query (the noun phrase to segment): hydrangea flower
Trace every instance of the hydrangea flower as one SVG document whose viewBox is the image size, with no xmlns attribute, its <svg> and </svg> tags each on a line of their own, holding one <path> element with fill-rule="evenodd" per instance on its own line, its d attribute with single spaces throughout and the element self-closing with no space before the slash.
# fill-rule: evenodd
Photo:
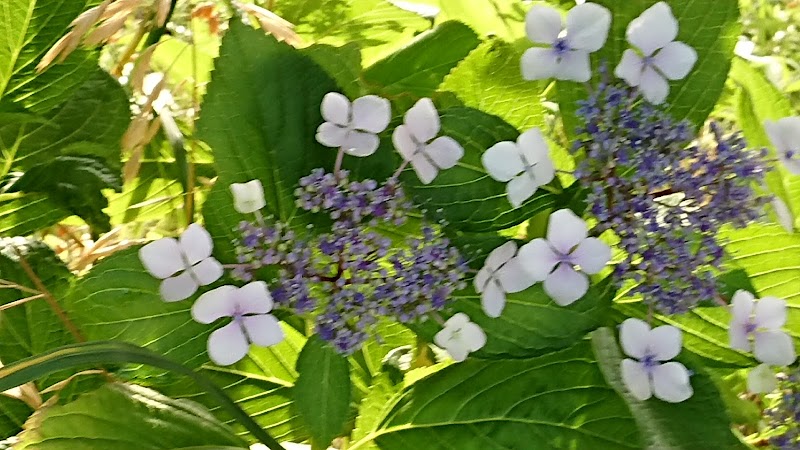
<svg viewBox="0 0 800 450">
<path fill-rule="evenodd" d="M 567 15 L 565 26 L 559 12 L 554 8 L 542 5 L 536 5 L 526 14 L 526 34 L 533 43 L 546 45 L 546 47 L 534 47 L 526 50 L 521 59 L 522 76 L 528 80 L 536 80 L 552 78 L 581 82 L 587 82 L 591 77 L 590 59 L 589 54 L 602 48 L 607 39 L 611 21 L 611 12 L 606 8 L 594 3 L 584 3 L 571 9 Z"/>
<path fill-rule="evenodd" d="M 794 218 L 792 213 L 787 204 L 783 200 L 778 197 L 773 197 L 771 204 L 778 222 L 788 233 L 794 233 Z"/>
<path fill-rule="evenodd" d="M 589 280 L 586 274 L 594 274 L 600 272 L 611 259 L 611 250 L 608 245 L 596 238 L 589 238 L 586 223 L 570 210 L 563 209 L 553 213 L 549 219 L 547 239 L 539 238 L 532 240 L 521 248 L 517 257 L 522 265 L 535 281 L 544 281 L 544 288 L 547 293 L 558 305 L 565 306 L 571 304 L 587 293 L 589 286 Z"/>
<path fill-rule="evenodd" d="M 404 124 L 397 127 L 393 134 L 393 144 L 405 161 L 410 162 L 422 183 L 427 184 L 431 183 L 440 170 L 448 169 L 454 167 L 464 154 L 464 150 L 459 143 L 452 138 L 447 136 L 436 137 L 440 130 L 440 121 L 439 114 L 430 98 L 422 98 L 411 108 L 407 111 L 404 117 Z"/>
<path fill-rule="evenodd" d="M 434 343 L 441 348 L 445 349 L 455 361 L 460 362 L 466 359 L 469 353 L 474 352 L 482 348 L 486 342 L 486 336 L 482 329 L 477 325 L 471 322 L 468 316 L 463 313 L 457 313 L 446 321 L 443 329 L 436 334 L 434 338 Z"/>
<path fill-rule="evenodd" d="M 245 183 L 231 183 L 230 189 L 234 199 L 234 207 L 237 212 L 244 214 L 256 212 L 266 206 L 263 186 L 260 181 L 256 179 Z"/>
<path fill-rule="evenodd" d="M 190 224 L 177 240 L 173 238 L 165 238 L 154 241 L 142 247 L 139 251 L 139 258 L 148 272 L 155 277 L 163 280 L 160 286 L 160 292 L 163 299 L 170 302 L 186 299 L 195 293 L 199 286 L 209 285 L 219 279 L 223 273 L 222 265 L 212 256 L 213 243 L 210 234 L 201 226 L 197 224 Z"/>
<path fill-rule="evenodd" d="M 685 43 L 675 41 L 678 34 L 678 24 L 668 4 L 662 1 L 649 8 L 630 23 L 627 29 L 627 40 L 639 50 L 627 49 L 614 73 L 624 80 L 631 86 L 638 87 L 648 101 L 654 104 L 663 104 L 669 93 L 668 80 L 679 80 L 686 77 L 697 61 L 697 52 Z"/>
<path fill-rule="evenodd" d="M 491 177 L 498 181 L 507 182 L 507 196 L 512 206 L 516 208 L 533 195 L 540 186 L 550 183 L 554 179 L 555 171 L 553 163 L 549 157 L 549 149 L 539 129 L 535 128 L 520 135 L 516 143 L 505 141 L 496 144 L 487 150 L 482 157 L 482 163 Z"/>
<path fill-rule="evenodd" d="M 208 355 L 214 363 L 220 365 L 230 365 L 240 360 L 248 353 L 251 343 L 260 346 L 272 346 L 284 340 L 284 334 L 277 319 L 269 313 L 273 307 L 273 300 L 264 281 L 254 281 L 239 288 L 230 285 L 222 286 L 201 295 L 192 307 L 191 313 L 195 321 L 205 324 L 209 324 L 223 317 L 228 317 L 232 319 L 227 325 L 211 333 L 208 340 Z"/>
<path fill-rule="evenodd" d="M 779 329 L 786 323 L 787 315 L 786 301 L 775 297 L 765 297 L 756 302 L 753 294 L 744 290 L 739 290 L 734 295 L 731 302 L 732 319 L 730 323 L 729 332 L 730 344 L 732 348 L 745 351 L 750 351 L 754 349 L 754 356 L 761 362 L 777 366 L 788 366 L 796 360 L 796 354 L 791 337 Z"/>
<path fill-rule="evenodd" d="M 321 106 L 322 117 L 327 121 L 318 127 L 316 137 L 317 141 L 328 147 L 338 147 L 351 156 L 364 157 L 372 155 L 378 148 L 380 141 L 377 135 L 386 129 L 391 119 L 391 108 L 388 100 L 374 95 L 369 95 L 358 98 L 352 103 L 343 95 L 332 91 L 324 96 Z"/>
<path fill-rule="evenodd" d="M 533 283 L 530 275 L 524 270 L 519 261 L 515 256 L 517 252 L 516 242 L 510 241 L 492 251 L 486 259 L 484 265 L 474 279 L 474 286 L 477 292 L 482 294 L 482 306 L 487 316 L 495 318 L 500 316 L 506 304 L 506 294 L 520 292 L 530 287 Z"/>
<path fill-rule="evenodd" d="M 766 364 L 761 364 L 748 373 L 747 386 L 748 391 L 752 393 L 769 393 L 777 389 L 778 380 L 773 370 Z"/>
<path fill-rule="evenodd" d="M 789 117 L 783 118 L 777 121 L 765 121 L 764 125 L 771 142 L 778 152 L 779 159 L 792 174 L 800 175 L 800 116 L 797 117 Z"/>
<path fill-rule="evenodd" d="M 680 353 L 682 345 L 681 331 L 673 326 L 664 325 L 651 330 L 650 326 L 644 321 L 634 318 L 624 320 L 620 328 L 620 340 L 624 353 L 632 358 L 621 360 L 621 372 L 623 382 L 633 396 L 640 401 L 648 400 L 653 395 L 661 400 L 672 403 L 684 402 L 694 394 L 689 379 L 689 373 L 685 366 L 678 362 L 665 362 L 674 358 Z"/>
</svg>

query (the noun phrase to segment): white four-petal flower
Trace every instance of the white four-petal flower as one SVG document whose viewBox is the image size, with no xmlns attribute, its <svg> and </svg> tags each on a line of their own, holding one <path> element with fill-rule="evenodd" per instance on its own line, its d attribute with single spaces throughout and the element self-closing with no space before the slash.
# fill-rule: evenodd
<svg viewBox="0 0 800 450">
<path fill-rule="evenodd" d="M 549 157 L 549 149 L 539 129 L 535 128 L 520 135 L 516 143 L 508 141 L 504 141 L 496 144 L 487 150 L 482 157 L 482 162 L 488 173 L 493 179 L 503 182 L 507 182 L 507 195 L 512 207 L 517 208 L 535 193 L 538 187 L 549 183 L 554 178 L 555 170 L 553 163 Z"/>
<path fill-rule="evenodd" d="M 471 322 L 468 316 L 463 313 L 457 313 L 446 321 L 443 329 L 436 334 L 434 338 L 434 343 L 448 352 L 454 360 L 459 362 L 465 360 L 469 353 L 477 351 L 485 345 L 486 341 L 486 336 L 482 329 L 477 325 Z"/>
<path fill-rule="evenodd" d="M 675 42 L 679 25 L 668 4 L 662 1 L 652 6 L 631 22 L 627 29 L 627 41 L 637 48 L 639 52 L 629 49 L 624 52 L 622 59 L 615 71 L 616 76 L 625 80 L 630 86 L 637 87 L 648 101 L 654 104 L 662 104 L 669 94 L 669 80 L 679 80 L 685 78 L 697 61 L 697 53 L 693 48 L 682 42 Z"/>
<path fill-rule="evenodd" d="M 596 238 L 588 238 L 588 230 L 585 222 L 568 209 L 563 209 L 555 212 L 550 216 L 546 239 L 538 238 L 526 244 L 521 248 L 517 257 L 535 281 L 544 281 L 544 288 L 548 295 L 559 305 L 566 306 L 581 298 L 588 291 L 589 280 L 586 274 L 594 274 L 600 272 L 611 259 L 611 250 L 608 245 Z"/>
<path fill-rule="evenodd" d="M 745 351 L 750 351 L 754 349 L 754 357 L 764 363 L 777 366 L 786 366 L 792 364 L 797 357 L 791 337 L 779 329 L 785 324 L 787 317 L 787 308 L 785 300 L 774 297 L 765 297 L 756 302 L 752 293 L 744 290 L 738 290 L 734 295 L 731 302 L 732 319 L 730 323 L 729 332 L 730 344 L 732 348 Z"/>
<path fill-rule="evenodd" d="M 261 281 L 255 281 L 239 288 L 228 285 L 217 288 L 201 295 L 193 306 L 191 312 L 194 319 L 200 323 L 209 324 L 223 317 L 231 317 L 231 322 L 210 334 L 208 341 L 208 353 L 212 361 L 219 365 L 230 365 L 240 360 L 248 353 L 251 343 L 260 346 L 271 346 L 283 341 L 284 335 L 277 319 L 269 313 L 273 307 L 273 301 L 265 283 Z"/>
<path fill-rule="evenodd" d="M 682 345 L 680 330 L 672 326 L 664 325 L 651 330 L 650 326 L 644 321 L 634 318 L 624 320 L 620 328 L 620 341 L 625 354 L 635 359 L 627 358 L 621 361 L 621 373 L 623 382 L 633 396 L 640 401 L 648 400 L 653 395 L 666 402 L 677 403 L 688 399 L 694 394 L 689 378 L 689 373 L 685 366 L 678 362 L 665 362 L 674 358 L 680 353 Z"/>
<path fill-rule="evenodd" d="M 260 181 L 256 179 L 245 183 L 231 183 L 230 189 L 234 199 L 234 207 L 237 212 L 244 214 L 255 212 L 263 208 L 266 204 L 263 187 Z"/>
<path fill-rule="evenodd" d="M 327 121 L 318 127 L 316 137 L 317 141 L 328 147 L 338 147 L 351 156 L 364 157 L 372 155 L 378 148 L 380 141 L 377 134 L 385 130 L 391 120 L 391 108 L 388 100 L 374 95 L 369 95 L 358 98 L 352 103 L 343 95 L 332 91 L 324 96 L 321 106 L 322 117 Z"/>
<path fill-rule="evenodd" d="M 547 45 L 547 47 L 536 47 L 528 49 L 522 56 L 521 65 L 523 78 L 530 80 L 553 78 L 572 81 L 585 82 L 591 78 L 590 58 L 589 54 L 600 49 L 606 43 L 611 21 L 611 12 L 606 8 L 594 3 L 584 3 L 573 8 L 568 12 L 565 26 L 560 13 L 556 9 L 542 5 L 536 5 L 526 14 L 526 32 L 529 39 L 534 43 Z"/>
<path fill-rule="evenodd" d="M 792 174 L 800 175 L 800 116 L 783 118 L 775 122 L 767 120 L 764 125 L 771 142 L 777 151 L 779 159 Z"/>
<path fill-rule="evenodd" d="M 210 235 L 200 224 L 190 224 L 177 240 L 173 238 L 165 238 L 154 241 L 142 247 L 139 251 L 139 257 L 148 272 L 155 277 L 163 280 L 160 287 L 160 292 L 163 299 L 169 302 L 183 300 L 194 294 L 199 286 L 211 284 L 220 278 L 224 272 L 220 263 L 212 255 L 213 243 Z"/>
<path fill-rule="evenodd" d="M 439 114 L 430 98 L 422 98 L 411 108 L 407 111 L 404 117 L 404 124 L 399 126 L 393 131 L 393 144 L 404 160 L 410 162 L 422 183 L 429 184 L 437 175 L 440 170 L 452 168 L 464 156 L 464 151 L 460 144 L 452 138 L 447 136 L 436 137 L 440 130 L 440 121 Z"/>
<path fill-rule="evenodd" d="M 778 380 L 773 370 L 766 364 L 762 364 L 752 369 L 748 374 L 747 385 L 748 391 L 752 393 L 769 393 L 777 389 L 778 385 Z"/>
<path fill-rule="evenodd" d="M 514 293 L 523 291 L 532 285 L 534 281 L 528 272 L 524 270 L 516 256 L 517 246 L 515 242 L 509 241 L 492 251 L 486 259 L 484 264 L 474 279 L 474 286 L 477 292 L 482 294 L 482 305 L 485 312 L 489 317 L 495 318 L 500 316 L 506 304 L 506 293 Z"/>
</svg>

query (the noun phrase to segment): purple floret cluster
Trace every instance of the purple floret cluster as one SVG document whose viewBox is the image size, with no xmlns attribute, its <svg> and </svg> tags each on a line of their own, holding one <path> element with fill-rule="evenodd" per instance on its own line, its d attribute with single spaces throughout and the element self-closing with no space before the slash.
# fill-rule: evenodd
<svg viewBox="0 0 800 450">
<path fill-rule="evenodd" d="M 800 448 L 800 415 L 800 368 L 791 368 L 789 373 L 779 375 L 778 392 L 780 396 L 771 407 L 765 410 L 765 415 L 770 431 L 769 443 L 781 450 L 795 450 Z"/>
<path fill-rule="evenodd" d="M 616 268 L 617 279 L 621 281 L 631 277 L 638 283 L 633 292 L 642 295 L 645 301 L 663 313 L 672 314 L 685 312 L 701 301 L 715 298 L 717 290 L 713 272 L 722 263 L 724 252 L 718 233 L 725 224 L 740 227 L 758 218 L 767 199 L 757 194 L 753 187 L 763 181 L 765 152 L 749 150 L 744 140 L 738 134 L 726 135 L 713 123 L 708 137 L 695 142 L 691 125 L 686 121 L 676 122 L 667 114 L 640 100 L 631 89 L 602 84 L 586 101 L 581 102 L 578 114 L 585 122 L 572 152 L 586 152 L 576 171 L 576 176 L 588 191 L 588 207 L 599 222 L 597 232 L 612 230 L 620 239 L 619 247 L 628 255 Z"/>
<path fill-rule="evenodd" d="M 429 313 L 442 310 L 452 292 L 463 288 L 467 268 L 459 253 L 440 232 L 430 225 L 420 224 L 417 237 L 394 240 L 380 233 L 380 225 L 403 226 L 412 207 L 395 178 L 381 184 L 373 180 L 349 181 L 347 172 L 343 171 L 336 175 L 317 169 L 302 179 L 295 193 L 298 208 L 325 216 L 331 221 L 324 231 L 299 234 L 283 224 L 242 222 L 238 228 L 241 238 L 237 245 L 238 265 L 232 274 L 245 282 L 258 278 L 267 280 L 276 304 L 302 314 L 313 314 L 317 333 L 343 354 L 350 354 L 360 348 L 381 318 L 407 323 L 426 319 Z"/>
</svg>

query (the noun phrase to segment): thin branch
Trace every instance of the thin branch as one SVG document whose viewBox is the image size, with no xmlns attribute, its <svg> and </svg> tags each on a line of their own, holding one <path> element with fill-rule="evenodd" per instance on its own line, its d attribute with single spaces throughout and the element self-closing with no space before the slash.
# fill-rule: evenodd
<svg viewBox="0 0 800 450">
<path fill-rule="evenodd" d="M 40 294 L 40 292 L 34 289 L 24 286 L 18 284 L 4 279 L 0 279 L 0 288 L 7 288 L 19 290 L 25 292 L 32 294 Z"/>
<path fill-rule="evenodd" d="M 36 295 L 17 300 L 6 304 L 0 305 L 0 312 L 26 303 L 40 298 L 45 298 L 44 293 Z"/>
</svg>

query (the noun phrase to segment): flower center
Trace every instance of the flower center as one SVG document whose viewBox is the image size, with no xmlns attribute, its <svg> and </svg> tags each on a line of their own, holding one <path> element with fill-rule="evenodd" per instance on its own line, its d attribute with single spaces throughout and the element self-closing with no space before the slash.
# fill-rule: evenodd
<svg viewBox="0 0 800 450">
<path fill-rule="evenodd" d="M 790 149 L 785 152 L 785 155 L 786 159 L 790 159 L 788 160 L 794 159 L 800 156 L 800 151 L 792 149 Z"/>
<path fill-rule="evenodd" d="M 654 354 L 647 352 L 640 361 L 644 368 L 650 374 L 652 371 L 658 364 Z"/>
<path fill-rule="evenodd" d="M 745 332 L 749 335 L 750 335 L 754 334 L 757 328 L 757 324 L 751 319 L 745 324 Z"/>
<path fill-rule="evenodd" d="M 571 254 L 566 254 L 556 251 L 555 251 L 558 263 L 563 263 L 571 265 L 571 266 L 574 265 L 573 259 Z"/>
<path fill-rule="evenodd" d="M 563 56 L 572 49 L 566 39 L 567 38 L 559 38 L 553 43 L 553 48 L 558 56 Z"/>
</svg>

